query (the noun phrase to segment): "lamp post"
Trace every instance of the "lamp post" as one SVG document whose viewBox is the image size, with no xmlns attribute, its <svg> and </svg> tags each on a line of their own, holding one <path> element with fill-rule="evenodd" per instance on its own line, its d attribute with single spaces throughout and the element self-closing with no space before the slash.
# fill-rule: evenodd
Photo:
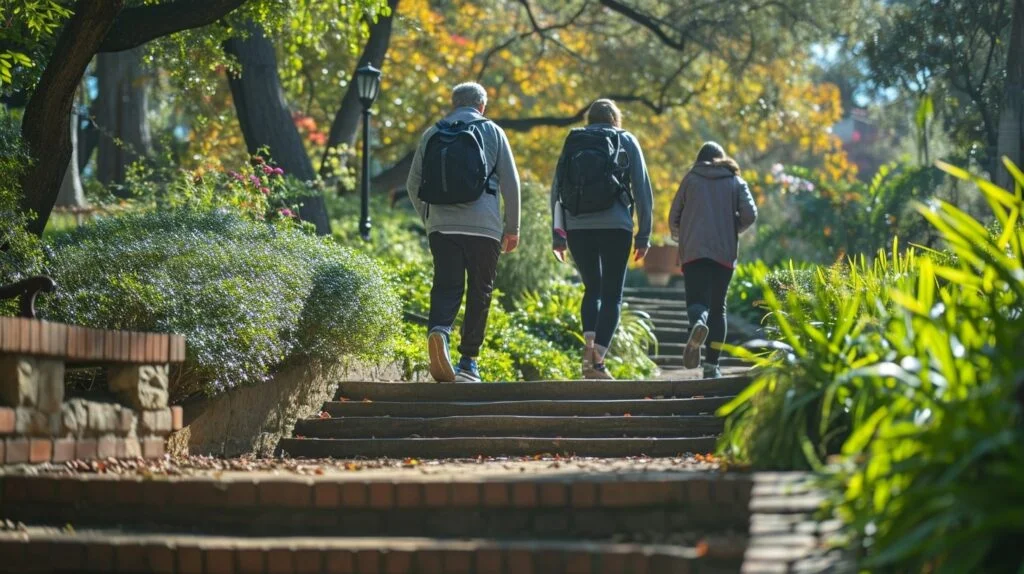
<svg viewBox="0 0 1024 574">
<path fill-rule="evenodd" d="M 356 70 L 355 79 L 358 96 L 363 110 L 363 137 L 362 170 L 361 205 L 360 234 L 364 240 L 369 240 L 371 227 L 368 201 L 369 203 L 370 177 L 369 173 L 370 165 L 369 159 L 370 119 L 370 109 L 380 91 L 381 71 L 375 68 L 370 63 Z"/>
</svg>

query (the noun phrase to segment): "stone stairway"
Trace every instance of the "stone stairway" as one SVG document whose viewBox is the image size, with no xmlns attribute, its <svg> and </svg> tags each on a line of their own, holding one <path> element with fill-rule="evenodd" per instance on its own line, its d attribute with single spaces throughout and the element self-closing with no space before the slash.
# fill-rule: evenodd
<svg viewBox="0 0 1024 574">
<path fill-rule="evenodd" d="M 660 457 L 712 452 L 723 423 L 712 413 L 750 383 L 747 376 L 734 376 L 716 380 L 527 382 L 506 384 L 368 383 L 341 382 L 335 401 L 325 404 L 319 417 L 298 421 L 293 438 L 283 439 L 278 448 L 288 456 L 349 458 L 353 457 L 434 458 L 489 456 L 531 456 L 540 454 L 609 457 L 649 456 Z"/>
</svg>

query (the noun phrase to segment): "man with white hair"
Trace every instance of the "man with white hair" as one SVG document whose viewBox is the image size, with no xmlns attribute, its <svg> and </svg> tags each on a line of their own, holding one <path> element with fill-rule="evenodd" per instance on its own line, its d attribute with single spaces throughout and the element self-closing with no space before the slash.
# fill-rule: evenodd
<svg viewBox="0 0 1024 574">
<path fill-rule="evenodd" d="M 407 182 L 407 190 L 411 200 L 427 229 L 434 270 L 428 330 L 428 346 L 431 376 L 438 382 L 481 382 L 477 361 L 483 343 L 500 252 L 510 253 L 519 245 L 520 179 L 506 134 L 498 125 L 483 116 L 488 101 L 485 89 L 475 82 L 456 85 L 452 92 L 452 112 L 425 132 L 415 153 Z M 466 305 L 459 347 L 460 361 L 453 367 L 449 350 L 450 333 L 466 293 Z"/>
</svg>

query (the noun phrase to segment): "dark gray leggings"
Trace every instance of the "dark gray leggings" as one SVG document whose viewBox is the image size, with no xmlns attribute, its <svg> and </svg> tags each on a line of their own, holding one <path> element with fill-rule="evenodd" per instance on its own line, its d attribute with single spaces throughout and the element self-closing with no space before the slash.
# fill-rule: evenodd
<svg viewBox="0 0 1024 574">
<path fill-rule="evenodd" d="M 726 309 L 726 298 L 733 273 L 733 269 L 724 266 L 710 259 L 698 259 L 683 265 L 687 312 L 691 328 L 699 320 L 707 324 L 709 332 L 706 342 L 705 363 L 717 364 L 721 353 L 720 346 L 725 340 L 727 332 Z"/>
<path fill-rule="evenodd" d="M 581 311 L 583 332 L 595 332 L 595 343 L 603 347 L 608 347 L 618 326 L 626 271 L 632 243 L 631 231 L 616 229 L 568 230 L 567 235 L 568 246 L 585 288 Z"/>
</svg>

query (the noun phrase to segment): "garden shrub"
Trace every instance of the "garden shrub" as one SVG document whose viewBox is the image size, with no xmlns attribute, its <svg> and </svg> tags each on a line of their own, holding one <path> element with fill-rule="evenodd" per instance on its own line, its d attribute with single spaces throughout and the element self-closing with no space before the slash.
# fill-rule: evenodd
<svg viewBox="0 0 1024 574">
<path fill-rule="evenodd" d="M 399 327 L 399 304 L 384 269 L 370 258 L 298 230 L 293 226 L 254 222 L 228 210 L 211 211 L 175 210 L 139 213 L 101 220 L 53 239 L 46 266 L 61 288 L 45 301 L 44 312 L 49 319 L 94 327 L 180 333 L 188 340 L 188 361 L 173 391 L 177 398 L 200 390 L 214 395 L 234 387 L 266 381 L 284 360 L 298 355 L 331 362 L 347 357 L 384 359 Z"/>
<path fill-rule="evenodd" d="M 1024 428 L 1022 417 L 1024 314 L 1024 228 L 1021 224 L 1023 175 L 1007 162 L 1018 181 L 1014 194 L 946 165 L 945 171 L 973 182 L 992 208 L 997 225 L 988 227 L 952 204 L 934 200 L 917 211 L 942 237 L 954 257 L 908 254 L 887 256 L 884 252 L 869 265 L 862 258 L 844 267 L 816 269 L 807 295 L 792 291 L 782 299 L 769 287 L 765 267 L 756 272 L 771 313 L 776 352 L 760 361 L 762 369 L 752 385 L 719 413 L 729 417 L 719 450 L 760 468 L 819 469 L 838 494 L 833 501 L 859 551 L 862 570 L 873 572 L 1012 573 L 1024 568 L 1024 552 L 1018 543 L 1024 522 Z"/>
<path fill-rule="evenodd" d="M 551 247 L 551 217 L 548 190 L 538 184 L 526 183 L 522 186 L 521 199 L 521 219 L 520 244 L 517 250 L 510 254 L 503 254 L 499 260 L 496 288 L 504 294 L 502 302 L 506 308 L 512 308 L 525 293 L 544 289 L 547 285 L 566 279 L 572 271 L 572 265 L 560 263 L 553 255 Z"/>
</svg>

